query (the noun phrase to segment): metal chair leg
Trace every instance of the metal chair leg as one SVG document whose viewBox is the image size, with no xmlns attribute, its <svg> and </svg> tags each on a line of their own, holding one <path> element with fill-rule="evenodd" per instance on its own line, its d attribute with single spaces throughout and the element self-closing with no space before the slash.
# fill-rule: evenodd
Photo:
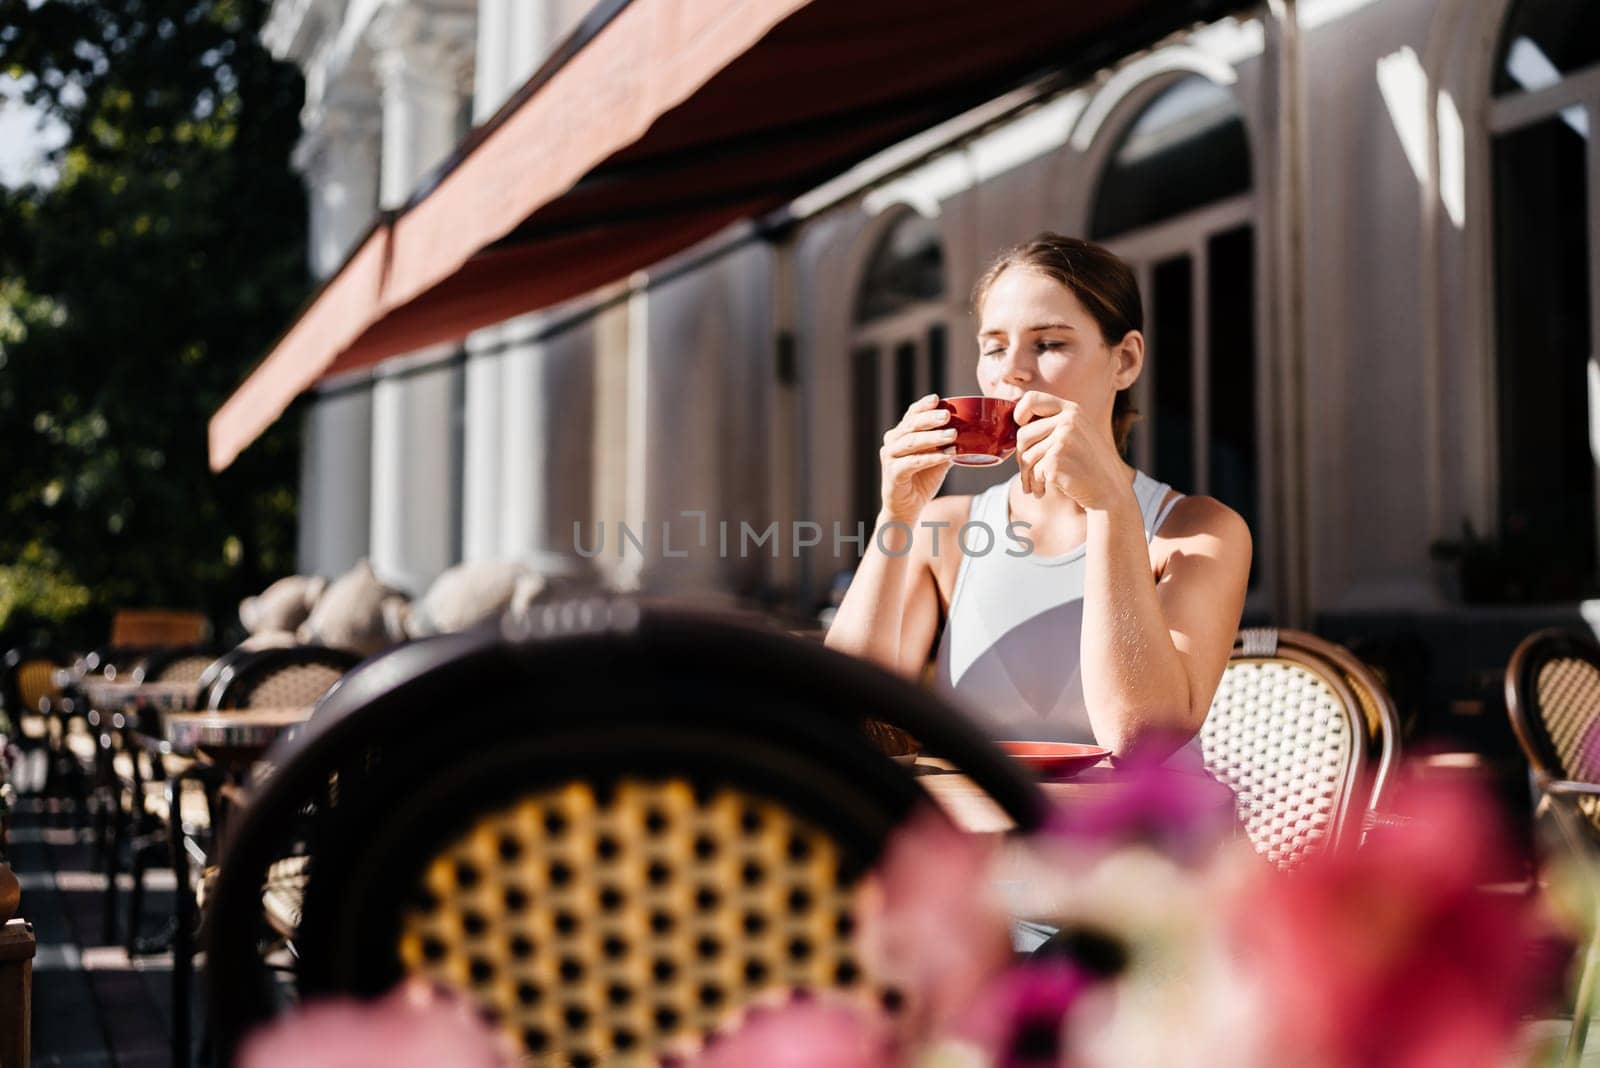
<svg viewBox="0 0 1600 1068">
<path fill-rule="evenodd" d="M 173 1018 L 172 1045 L 174 1068 L 188 1068 L 191 1062 L 190 1034 L 192 969 L 194 950 L 195 908 L 182 826 L 181 809 L 182 780 L 176 776 L 166 781 L 169 822 L 170 861 L 175 878 L 173 956 L 171 993 Z"/>
<path fill-rule="evenodd" d="M 136 840 L 131 853 L 130 868 L 132 879 L 128 902 L 126 925 L 126 949 L 130 957 L 138 955 L 144 900 L 144 880 L 146 868 L 145 847 Z"/>
<path fill-rule="evenodd" d="M 104 906 L 104 925 L 101 942 L 105 945 L 114 945 L 116 941 L 117 882 L 121 867 L 121 855 L 125 840 L 125 820 L 120 797 L 115 797 L 110 815 L 112 829 L 105 862 L 106 888 Z"/>
</svg>

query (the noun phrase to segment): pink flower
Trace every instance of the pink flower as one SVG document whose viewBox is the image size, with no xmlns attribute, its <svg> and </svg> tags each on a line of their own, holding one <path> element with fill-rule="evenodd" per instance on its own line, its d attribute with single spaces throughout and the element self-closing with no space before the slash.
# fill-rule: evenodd
<svg viewBox="0 0 1600 1068">
<path fill-rule="evenodd" d="M 1246 968 L 1254 972 L 1275 1011 L 1274 1045 L 1304 1063 L 1367 1068 L 1464 1068 L 1503 1063 L 1519 1019 L 1551 989 L 1551 959 L 1540 951 L 1546 930 L 1525 899 L 1475 891 L 1476 883 L 1499 866 L 1505 846 L 1496 815 L 1483 799 L 1460 791 L 1432 788 L 1414 795 L 1405 809 L 1414 821 L 1375 837 L 1364 849 L 1320 856 L 1291 878 L 1263 873 L 1238 896 L 1235 917 Z"/>
<path fill-rule="evenodd" d="M 811 999 L 773 1007 L 754 1007 L 748 1010 L 741 1025 L 731 1033 L 714 1039 L 700 1056 L 689 1062 L 693 1068 L 889 1068 L 896 1064 L 890 1029 L 885 1019 L 861 1006 L 837 1000 Z"/>
<path fill-rule="evenodd" d="M 1179 860 L 1191 862 L 1203 861 L 1234 832 L 1234 798 L 1225 786 L 1204 775 L 1173 770 L 1138 756 L 1119 761 L 1119 781 L 1053 809 L 1040 833 L 1048 839 L 1063 840 L 1076 849 L 1111 849 L 1134 843 L 1146 843 Z"/>
<path fill-rule="evenodd" d="M 994 844 L 985 838 L 960 831 L 938 810 L 928 807 L 918 812 L 891 840 L 881 864 L 861 892 L 859 949 L 867 973 L 905 998 L 904 1026 L 919 1034 L 935 1033 L 952 1023 L 990 977 L 1005 969 L 1012 959 L 1007 915 L 996 894 L 993 875 Z"/>
<path fill-rule="evenodd" d="M 427 1068 L 445 1064 L 467 1068 L 511 1068 L 520 1061 L 511 1039 L 491 1029 L 465 1000 L 417 982 L 409 982 L 372 1002 L 344 998 L 308 1003 L 256 1031 L 245 1041 L 236 1063 L 242 1068 L 278 1068 L 283 1065 L 311 1068 Z"/>
</svg>

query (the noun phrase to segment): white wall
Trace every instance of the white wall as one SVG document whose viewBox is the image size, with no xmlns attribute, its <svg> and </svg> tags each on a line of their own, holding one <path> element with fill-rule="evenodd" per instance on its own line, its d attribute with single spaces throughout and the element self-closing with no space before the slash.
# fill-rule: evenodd
<svg viewBox="0 0 1600 1068">
<path fill-rule="evenodd" d="M 774 567 L 771 544 L 741 556 L 738 540 L 741 521 L 764 527 L 769 520 L 767 434 L 771 410 L 768 388 L 774 368 L 773 277 L 774 255 L 771 245 L 755 240 L 687 276 L 651 285 L 644 297 L 643 328 L 649 367 L 628 383 L 636 412 L 642 413 L 643 448 L 635 451 L 629 477 L 644 482 L 642 532 L 650 535 L 640 580 L 645 589 L 662 594 L 752 588 Z M 707 544 L 701 547 L 699 521 L 679 515 L 686 510 L 706 513 Z M 729 524 L 729 556 L 722 559 L 717 523 Z M 686 558 L 666 558 L 667 548 L 688 553 Z M 783 552 L 789 552 L 788 531 L 780 531 Z M 668 524 L 670 541 L 663 542 L 662 523 Z"/>
</svg>

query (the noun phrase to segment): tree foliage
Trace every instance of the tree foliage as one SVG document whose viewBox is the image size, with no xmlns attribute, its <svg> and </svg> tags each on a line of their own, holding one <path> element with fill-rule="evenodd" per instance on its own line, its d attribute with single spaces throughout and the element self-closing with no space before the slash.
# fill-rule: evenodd
<svg viewBox="0 0 1600 1068">
<path fill-rule="evenodd" d="M 304 190 L 289 165 L 304 90 L 297 70 L 270 57 L 257 39 L 267 0 L 0 0 L 0 70 L 18 80 L 31 104 L 65 124 L 66 142 L 52 157 L 51 178 L 0 191 L 0 458 L 0 631 L 49 625 L 55 640 L 91 644 L 103 640 L 110 611 L 123 606 L 198 608 L 227 625 L 239 600 L 293 566 L 297 434 L 292 420 L 282 421 L 220 477 L 208 472 L 206 422 L 290 319 L 306 292 Z"/>
</svg>

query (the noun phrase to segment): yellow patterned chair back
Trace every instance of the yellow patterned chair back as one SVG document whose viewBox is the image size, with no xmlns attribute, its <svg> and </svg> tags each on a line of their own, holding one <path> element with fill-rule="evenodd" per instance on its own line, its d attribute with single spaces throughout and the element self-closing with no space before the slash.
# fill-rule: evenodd
<svg viewBox="0 0 1600 1068">
<path fill-rule="evenodd" d="M 1514 650 L 1506 672 L 1506 702 L 1513 729 L 1534 772 L 1544 779 L 1600 783 L 1600 649 L 1592 639 L 1560 629 L 1548 629 L 1529 636 Z M 1574 802 L 1594 830 L 1600 831 L 1600 797 L 1582 796 Z"/>
<path fill-rule="evenodd" d="M 11 650 L 4 658 L 3 695 L 5 704 L 12 717 L 37 714 L 62 695 L 55 681 L 55 673 L 67 664 L 62 656 L 48 650 L 23 648 Z"/>
<path fill-rule="evenodd" d="M 351 673 L 291 745 L 267 758 L 276 770 L 257 789 L 230 841 L 212 901 L 209 979 L 224 1058 L 243 1020 L 265 1010 L 253 951 L 262 883 L 295 813 L 337 776 L 338 796 L 294 835 L 306 844 L 309 874 L 296 942 L 300 993 L 377 993 L 407 976 L 422 976 L 465 993 L 539 1065 L 654 1065 L 664 1055 L 690 1051 L 754 1000 L 801 988 L 896 1003 L 853 951 L 859 889 L 892 832 L 927 798 L 913 776 L 870 743 L 862 723 L 871 716 L 902 727 L 967 771 L 1020 827 L 1036 827 L 1046 810 L 1036 784 L 940 699 L 863 663 L 775 631 L 619 601 L 588 603 L 569 619 L 557 611 L 512 633 L 453 634 L 402 647 Z"/>
<path fill-rule="evenodd" d="M 1394 706 L 1373 673 L 1342 648 L 1303 632 L 1257 627 L 1241 631 L 1200 735 L 1207 769 L 1236 793 L 1240 821 L 1257 851 L 1281 870 L 1293 871 L 1311 857 L 1350 839 L 1359 842 L 1366 814 L 1376 808 L 1396 760 L 1399 729 Z"/>
</svg>

